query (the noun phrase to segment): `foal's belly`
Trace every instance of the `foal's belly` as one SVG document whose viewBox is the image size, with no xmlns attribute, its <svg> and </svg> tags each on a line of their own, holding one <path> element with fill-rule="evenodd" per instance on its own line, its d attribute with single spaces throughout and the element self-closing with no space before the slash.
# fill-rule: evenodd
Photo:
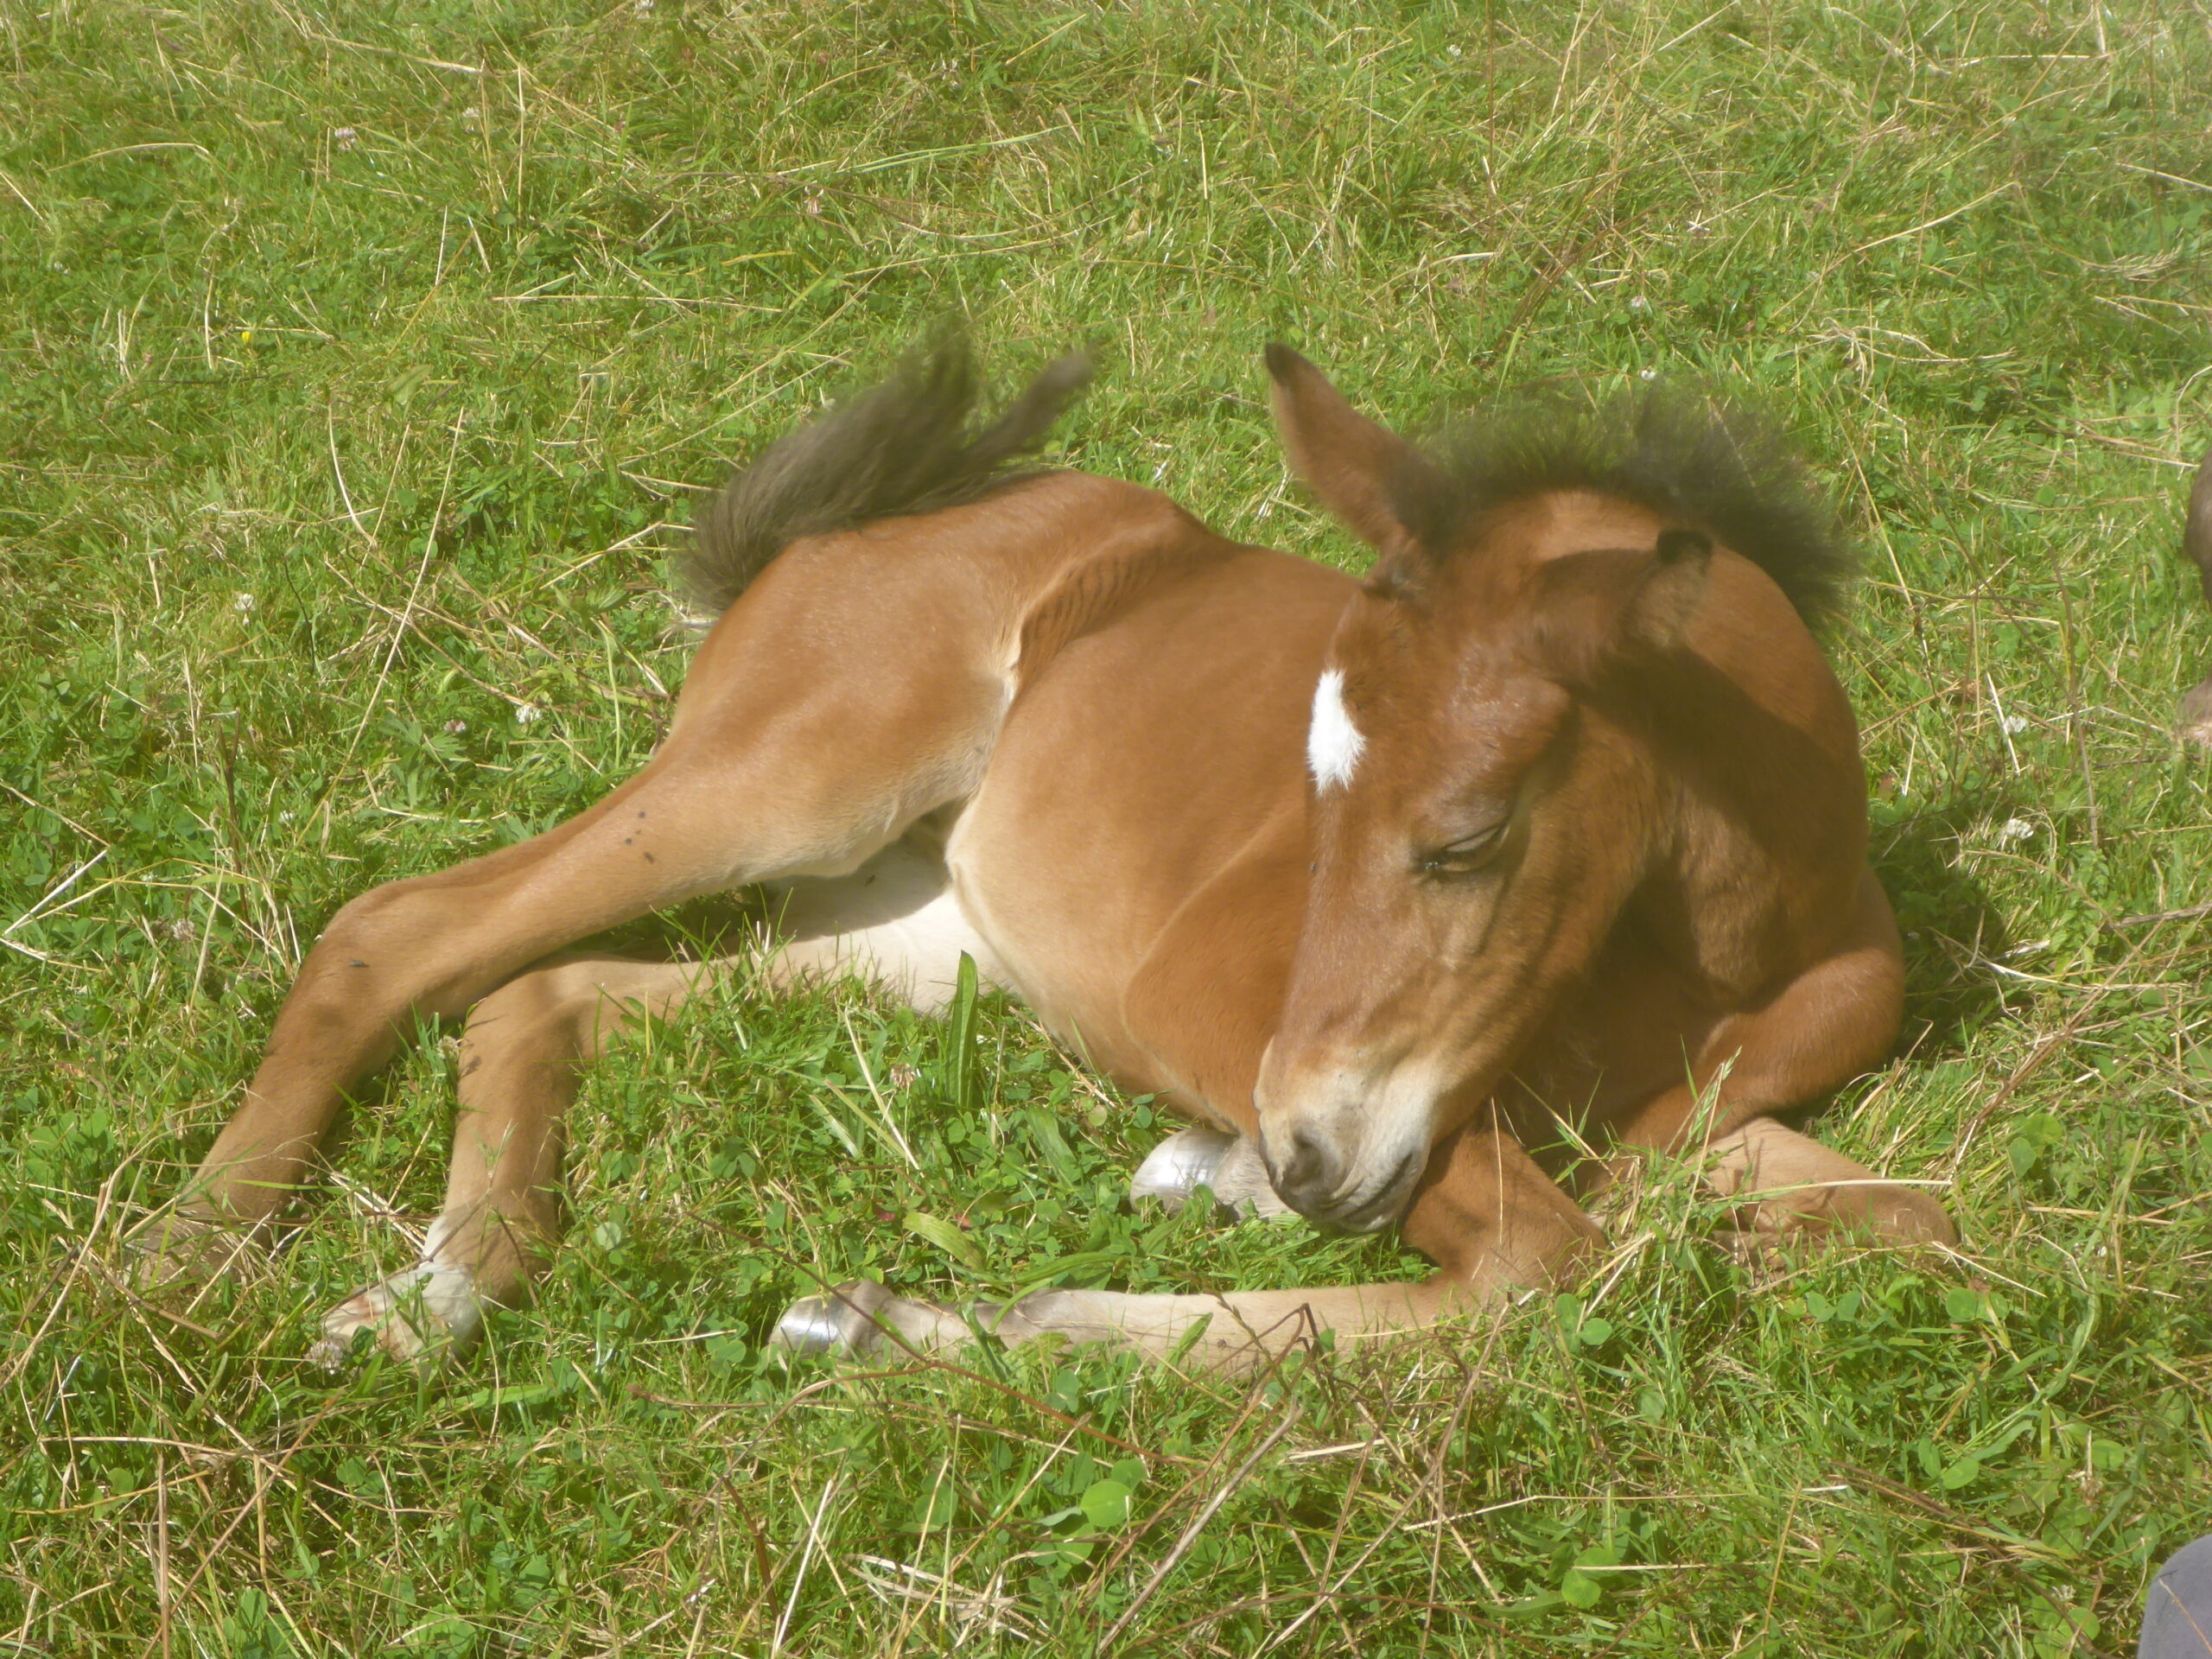
<svg viewBox="0 0 2212 1659">
<path fill-rule="evenodd" d="M 1131 1087 L 1186 1090 L 1188 1078 L 1160 1053 L 1159 1033 L 1129 1018 L 1129 989 L 1189 906 L 1287 823 L 1302 839 L 1305 731 L 1323 653 L 1351 585 L 1339 572 L 1256 549 L 1178 582 L 1065 647 L 1021 692 L 1009 712 L 981 785 L 946 849 L 963 906 L 1018 990 L 1046 1024 Z M 1291 938 L 1304 900 L 1302 880 L 1262 886 L 1244 901 L 1287 916 Z M 1230 1024 L 1271 1017 L 1263 988 L 1218 987 Z M 1264 1044 L 1263 1029 L 1228 1039 Z"/>
</svg>

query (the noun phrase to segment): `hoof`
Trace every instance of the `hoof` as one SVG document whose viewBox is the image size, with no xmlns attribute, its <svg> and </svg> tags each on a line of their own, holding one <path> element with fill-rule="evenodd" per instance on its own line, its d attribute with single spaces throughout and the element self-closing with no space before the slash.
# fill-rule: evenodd
<svg viewBox="0 0 2212 1659">
<path fill-rule="evenodd" d="M 1875 1185 L 1858 1188 L 1816 1187 L 1782 1198 L 1769 1198 L 1738 1209 L 1732 1226 L 1718 1235 L 1722 1248 L 1747 1265 L 1767 1266 L 1840 1249 L 1910 1249 L 1927 1247 L 1950 1248 L 1958 1244 L 1957 1229 L 1944 1207 L 1929 1195 L 1910 1188 Z"/>
<path fill-rule="evenodd" d="M 342 1339 L 327 1332 L 308 1349 L 306 1357 L 308 1362 L 325 1372 L 334 1375 L 344 1368 L 351 1354 L 351 1337 Z"/>
<path fill-rule="evenodd" d="M 307 1358 L 328 1371 L 339 1370 L 349 1357 L 357 1336 L 370 1332 L 375 1345 L 397 1362 L 420 1370 L 429 1370 L 470 1348 L 482 1332 L 483 1314 L 471 1275 L 463 1269 L 424 1262 L 365 1289 L 323 1316 L 321 1338 L 309 1349 Z"/>
<path fill-rule="evenodd" d="M 1148 1198 L 1157 1199 L 1171 1214 L 1178 1212 L 1200 1185 L 1212 1188 L 1216 1176 L 1236 1141 L 1233 1136 L 1211 1129 L 1194 1128 L 1180 1131 L 1158 1144 L 1141 1162 L 1132 1179 L 1128 1193 L 1133 1202 Z"/>
<path fill-rule="evenodd" d="M 1131 1200 L 1158 1199 L 1170 1213 L 1177 1213 L 1201 1185 L 1211 1192 L 1218 1206 L 1237 1220 L 1286 1217 L 1294 1213 L 1275 1192 L 1255 1138 L 1194 1127 L 1177 1133 L 1154 1147 L 1140 1166 L 1129 1185 Z"/>
<path fill-rule="evenodd" d="M 1877 1243 L 1893 1248 L 1930 1246 L 1944 1249 L 1956 1248 L 1961 1239 L 1955 1224 L 1946 1208 L 1930 1194 L 1907 1187 L 1878 1191 L 1870 1202 L 1866 1217 Z"/>
<path fill-rule="evenodd" d="M 880 1345 L 885 1338 L 880 1317 L 896 1299 L 883 1285 L 862 1279 L 841 1285 L 827 1295 L 804 1299 L 793 1304 L 779 1320 L 772 1338 L 772 1345 L 798 1356 L 837 1352 L 862 1353 Z"/>
<path fill-rule="evenodd" d="M 1746 1230 L 1773 1240 L 1835 1242 L 1880 1248 L 1908 1248 L 1923 1245 L 1955 1246 L 1959 1239 L 1956 1229 L 1944 1208 L 1931 1197 L 1909 1188 L 1872 1185 L 1853 1188 L 1821 1187 L 1754 1204 L 1737 1224 Z"/>
<path fill-rule="evenodd" d="M 143 1294 L 194 1289 L 211 1281 L 234 1275 L 252 1253 L 251 1238 L 245 1229 L 194 1217 L 169 1213 L 155 1217 L 125 1241 L 125 1248 L 135 1258 L 130 1274 L 135 1287 Z"/>
</svg>

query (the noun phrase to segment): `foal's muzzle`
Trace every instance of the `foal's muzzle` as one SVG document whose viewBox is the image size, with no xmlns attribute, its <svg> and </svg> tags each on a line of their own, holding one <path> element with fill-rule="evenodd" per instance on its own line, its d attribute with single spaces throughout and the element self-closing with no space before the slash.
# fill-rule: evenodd
<svg viewBox="0 0 2212 1659">
<path fill-rule="evenodd" d="M 1348 1172 L 1344 1160 L 1328 1141 L 1301 1128 L 1291 1129 L 1280 1160 L 1263 1135 L 1262 1148 L 1277 1194 L 1322 1232 L 1353 1235 L 1370 1234 L 1386 1229 L 1401 1217 L 1425 1161 L 1424 1148 L 1411 1149 L 1378 1178 L 1355 1169 Z"/>
</svg>

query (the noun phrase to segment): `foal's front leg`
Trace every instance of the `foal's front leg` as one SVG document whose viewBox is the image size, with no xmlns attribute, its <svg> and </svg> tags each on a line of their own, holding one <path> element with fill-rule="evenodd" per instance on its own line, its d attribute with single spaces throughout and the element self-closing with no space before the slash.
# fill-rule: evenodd
<svg viewBox="0 0 2212 1659">
<path fill-rule="evenodd" d="M 1438 1262 L 1439 1271 L 1426 1281 L 1207 1294 L 1156 1294 L 1079 1290 L 1042 1290 L 1006 1305 L 979 1303 L 963 1312 L 899 1298 L 879 1285 L 858 1281 L 794 1305 L 777 1327 L 777 1344 L 798 1351 L 866 1351 L 888 1342 L 924 1350 L 957 1345 L 980 1330 L 1016 1344 L 1052 1333 L 1074 1342 L 1109 1342 L 1159 1358 L 1179 1351 L 1203 1370 L 1247 1370 L 1327 1330 L 1342 1339 L 1376 1337 L 1423 1327 L 1494 1305 L 1516 1289 L 1543 1288 L 1567 1281 L 1604 1241 L 1599 1227 L 1534 1162 L 1506 1128 L 1486 1112 L 1439 1147 L 1404 1222 L 1405 1240 Z"/>
<path fill-rule="evenodd" d="M 1925 1191 L 1882 1180 L 1859 1165 L 1774 1122 L 1770 1114 L 1808 1104 L 1882 1062 L 1896 1036 L 1903 999 L 1901 948 L 1888 900 L 1870 870 L 1862 876 L 1855 926 L 1834 950 L 1757 1007 L 1721 1020 L 1694 1058 L 1690 1077 L 1652 1099 L 1615 1132 L 1621 1143 L 1699 1156 L 1708 1185 L 1725 1196 L 1744 1195 L 1748 1211 L 1746 1231 L 1761 1239 L 1847 1232 L 1894 1244 L 1955 1243 L 1957 1232 L 1942 1203 Z"/>
</svg>

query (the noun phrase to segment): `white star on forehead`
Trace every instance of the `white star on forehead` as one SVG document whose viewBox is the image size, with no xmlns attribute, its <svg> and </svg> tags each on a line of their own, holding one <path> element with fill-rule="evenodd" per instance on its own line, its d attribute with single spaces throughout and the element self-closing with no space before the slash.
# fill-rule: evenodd
<svg viewBox="0 0 2212 1659">
<path fill-rule="evenodd" d="M 1320 791 L 1348 785 L 1365 747 L 1365 739 L 1353 724 L 1344 701 L 1344 677 L 1341 670 L 1329 669 L 1322 674 L 1316 687 L 1307 741 L 1307 757 L 1310 769 Z"/>
</svg>

